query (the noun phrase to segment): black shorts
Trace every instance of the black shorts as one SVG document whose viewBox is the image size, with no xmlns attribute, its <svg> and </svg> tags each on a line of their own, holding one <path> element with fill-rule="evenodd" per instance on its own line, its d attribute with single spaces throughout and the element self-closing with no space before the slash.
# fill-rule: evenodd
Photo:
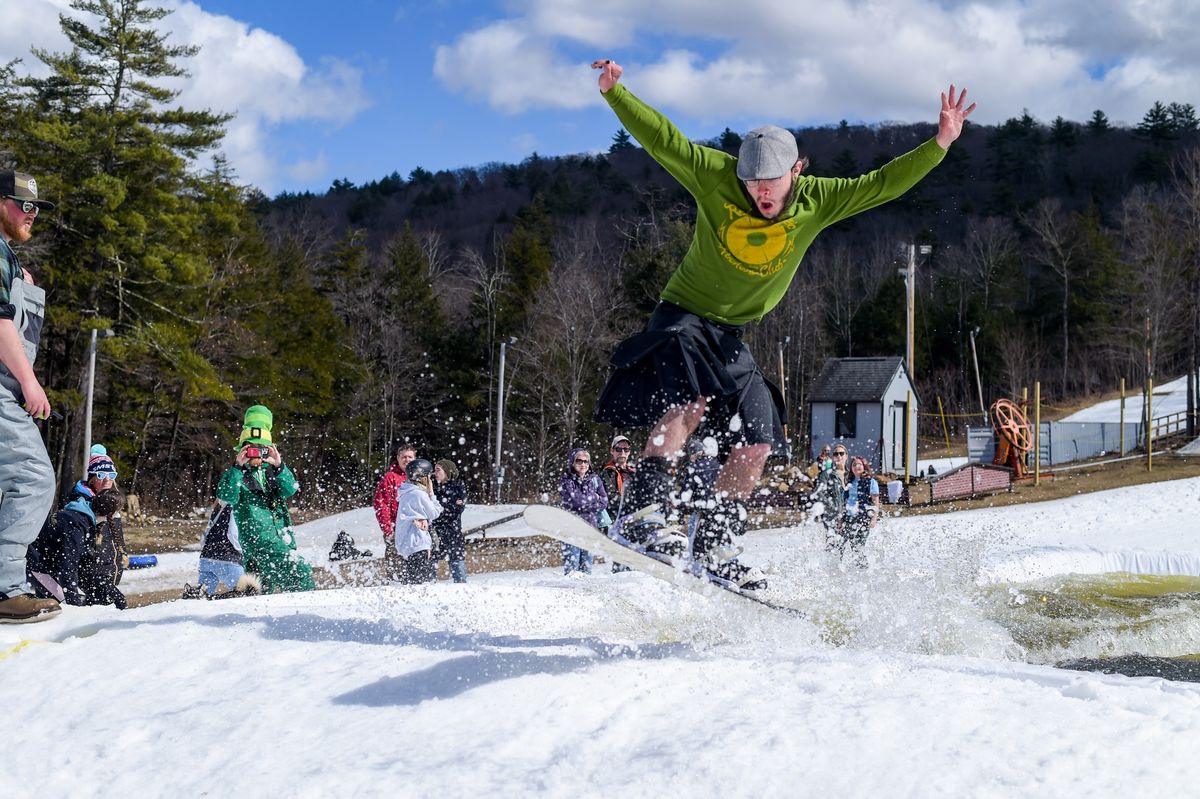
<svg viewBox="0 0 1200 799">
<path fill-rule="evenodd" d="M 597 403 L 594 419 L 618 427 L 647 427 L 659 421 L 668 410 L 703 397 L 708 398 L 707 411 L 696 434 L 716 438 L 724 455 L 734 446 L 769 443 L 777 454 L 786 455 L 786 441 L 783 429 L 784 406 L 780 390 L 763 375 L 741 337 L 743 328 L 723 325 L 701 317 L 667 301 L 660 301 L 643 331 L 618 344 L 611 359 L 613 370 Z"/>
</svg>

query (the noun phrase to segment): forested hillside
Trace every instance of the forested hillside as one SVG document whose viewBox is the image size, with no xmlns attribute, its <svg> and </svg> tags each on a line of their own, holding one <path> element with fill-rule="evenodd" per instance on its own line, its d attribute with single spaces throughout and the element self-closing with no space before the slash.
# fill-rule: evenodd
<svg viewBox="0 0 1200 799">
<path fill-rule="evenodd" d="M 506 341 L 505 492 L 530 496 L 551 484 L 572 442 L 605 450 L 610 431 L 590 422 L 612 344 L 639 327 L 691 236 L 692 203 L 616 125 L 610 152 L 429 173 L 421 168 L 357 186 L 342 179 L 321 194 L 266 196 L 240 183 L 216 152 L 228 120 L 200 109 L 177 108 L 160 79 L 179 73 L 188 54 L 152 31 L 163 11 L 133 0 L 104 4 L 76 2 L 105 21 L 95 30 L 64 16 L 72 53 L 37 53 L 52 73 L 34 79 L 22 62 L 8 65 L 0 76 L 0 161 L 34 174 L 57 210 L 42 216 L 20 256 L 49 294 L 49 319 L 37 370 L 64 420 L 48 422 L 46 432 L 62 481 L 73 480 L 81 457 L 85 353 L 92 329 L 114 331 L 99 347 L 93 436 L 115 454 L 125 487 L 152 505 L 204 505 L 221 470 L 230 462 L 243 408 L 259 401 L 274 409 L 281 448 L 306 488 L 304 501 L 330 508 L 364 500 L 395 441 L 410 441 L 426 454 L 458 460 L 478 496 L 491 489 L 499 344 Z M 902 200 L 835 226 L 818 238 L 788 296 L 748 337 L 760 362 L 774 378 L 785 372 L 794 449 L 804 451 L 806 386 L 829 356 L 904 353 L 904 289 L 896 247 L 909 243 L 933 245 L 917 271 L 916 380 L 927 408 L 939 397 L 950 412 L 976 410 L 969 338 L 975 328 L 985 398 L 1016 394 L 1037 379 L 1050 403 L 1193 367 L 1200 328 L 1200 140 L 1192 98 L 1162 98 L 1134 130 L 1112 127 L 1100 109 L 1088 121 L 1036 120 L 1025 114 L 997 126 L 970 125 L 941 167 Z M 815 175 L 851 177 L 874 168 L 933 135 L 932 124 L 845 125 L 795 131 Z M 707 143 L 735 153 L 741 139 L 727 129 Z"/>
</svg>

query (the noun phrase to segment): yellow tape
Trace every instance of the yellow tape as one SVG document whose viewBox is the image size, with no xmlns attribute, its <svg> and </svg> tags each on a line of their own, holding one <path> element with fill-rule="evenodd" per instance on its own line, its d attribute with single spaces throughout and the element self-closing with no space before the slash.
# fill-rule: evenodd
<svg viewBox="0 0 1200 799">
<path fill-rule="evenodd" d="M 50 642 L 33 639 L 28 639 L 20 642 L 6 650 L 0 652 L 0 661 L 14 654 L 15 654 L 29 645 L 37 643 L 48 643 Z"/>
</svg>

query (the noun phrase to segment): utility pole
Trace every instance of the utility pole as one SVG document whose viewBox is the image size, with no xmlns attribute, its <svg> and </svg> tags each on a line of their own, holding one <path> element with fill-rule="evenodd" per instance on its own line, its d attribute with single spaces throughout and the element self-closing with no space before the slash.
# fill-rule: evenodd
<svg viewBox="0 0 1200 799">
<path fill-rule="evenodd" d="M 975 339 L 977 334 L 980 332 L 980 328 L 974 327 L 970 333 L 970 339 L 973 363 L 976 378 L 978 397 L 983 418 L 983 425 L 988 425 L 988 416 L 986 407 L 984 403 L 982 390 L 980 373 L 978 363 Z"/>
<path fill-rule="evenodd" d="M 917 245 L 913 242 L 901 246 L 901 252 L 906 258 L 906 267 L 898 271 L 905 278 L 906 298 L 906 340 L 905 363 L 910 381 L 915 381 L 915 297 L 917 256 L 928 256 L 932 251 L 932 245 Z"/>
<path fill-rule="evenodd" d="M 91 332 L 90 342 L 88 350 L 88 365 L 85 407 L 85 417 L 83 441 L 83 467 L 80 475 L 86 476 L 92 441 L 92 418 L 97 342 L 98 335 L 108 338 L 114 336 L 114 332 L 110 328 L 100 331 L 94 328 Z"/>
<path fill-rule="evenodd" d="M 785 364 L 785 348 L 790 342 L 790 336 L 785 336 L 783 341 L 779 345 L 779 385 L 784 407 L 785 415 L 783 421 L 783 429 L 785 442 L 789 442 L 785 447 L 790 461 L 791 453 L 790 442 L 788 438 L 788 421 L 787 388 Z"/>
<path fill-rule="evenodd" d="M 501 342 L 499 360 L 497 398 L 497 416 L 495 462 L 496 500 L 498 504 L 501 500 L 501 492 L 504 476 L 502 462 L 502 450 L 503 428 L 505 399 L 504 384 L 506 356 L 506 347 L 517 342 L 516 337 L 510 337 L 507 342 Z"/>
</svg>

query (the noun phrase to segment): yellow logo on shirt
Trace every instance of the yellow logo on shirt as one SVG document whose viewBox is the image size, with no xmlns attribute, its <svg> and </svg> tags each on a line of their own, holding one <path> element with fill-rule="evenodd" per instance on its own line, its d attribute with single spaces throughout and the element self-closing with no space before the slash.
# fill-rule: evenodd
<svg viewBox="0 0 1200 799">
<path fill-rule="evenodd" d="M 773 221 L 752 217 L 732 204 L 726 203 L 725 207 L 729 213 L 729 219 L 718 229 L 718 236 L 722 244 L 722 253 L 728 262 L 740 271 L 753 276 L 768 277 L 776 273 L 785 266 L 788 257 L 794 250 L 795 244 L 790 232 L 796 229 L 798 223 L 793 219 Z"/>
</svg>

